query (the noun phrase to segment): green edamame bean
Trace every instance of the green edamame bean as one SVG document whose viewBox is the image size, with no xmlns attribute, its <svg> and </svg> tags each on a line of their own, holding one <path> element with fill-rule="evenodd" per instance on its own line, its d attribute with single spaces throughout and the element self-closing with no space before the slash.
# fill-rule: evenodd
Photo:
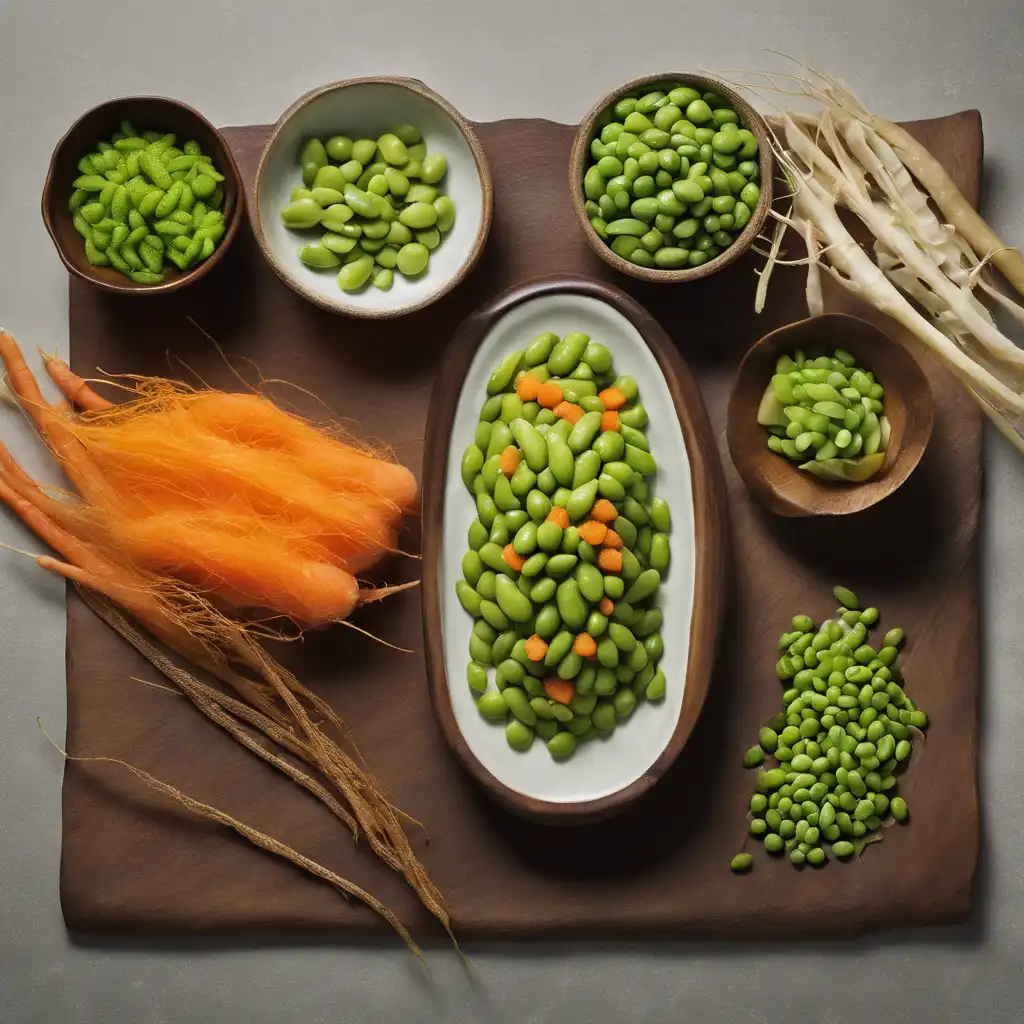
<svg viewBox="0 0 1024 1024">
<path fill-rule="evenodd" d="M 657 464 L 651 454 L 627 442 L 625 448 L 624 460 L 627 466 L 644 476 L 654 475 L 657 471 Z"/>
<path fill-rule="evenodd" d="M 585 413 L 574 426 L 567 440 L 568 448 L 574 455 L 578 455 L 590 447 L 600 430 L 602 414 L 596 411 Z"/>
<path fill-rule="evenodd" d="M 576 580 L 581 594 L 587 601 L 596 604 L 604 595 L 604 581 L 603 574 L 595 566 L 582 562 L 576 569 Z"/>
<path fill-rule="evenodd" d="M 486 386 L 488 395 L 494 395 L 505 390 L 522 365 L 524 354 L 522 350 L 516 350 L 507 354 L 496 369 L 491 375 Z M 532 425 L 527 424 L 532 430 Z"/>
<path fill-rule="evenodd" d="M 511 578 L 503 574 L 498 574 L 495 583 L 495 591 L 497 603 L 503 613 L 512 621 L 522 623 L 530 621 L 534 616 L 532 603 L 529 598 L 523 595 Z"/>
<path fill-rule="evenodd" d="M 516 718 L 525 725 L 533 727 L 538 719 L 536 713 L 531 706 L 525 693 L 517 687 L 512 686 L 503 691 L 502 695 L 508 708 Z"/>
<path fill-rule="evenodd" d="M 554 347 L 559 342 L 558 335 L 548 332 L 537 335 L 526 348 L 525 355 L 525 363 L 527 367 L 531 367 L 546 364 Z"/>
<path fill-rule="evenodd" d="M 517 532 L 514 538 L 513 543 L 514 550 L 520 555 L 525 557 L 530 555 L 537 549 L 537 523 L 531 520 L 522 526 Z"/>
<path fill-rule="evenodd" d="M 582 452 L 575 461 L 574 475 L 571 486 L 575 489 L 592 480 L 597 479 L 601 466 L 601 456 L 595 451 L 589 449 Z"/>
<path fill-rule="evenodd" d="M 606 463 L 616 462 L 623 456 L 625 449 L 625 443 L 620 433 L 613 431 L 606 431 L 596 438 L 592 443 L 593 450 L 597 453 L 602 461 Z M 598 424 L 600 427 L 600 412 L 594 412 L 598 417 Z M 580 423 L 584 422 L 581 417 Z"/>
<path fill-rule="evenodd" d="M 547 741 L 547 748 L 553 759 L 558 760 L 564 760 L 571 756 L 575 749 L 576 745 L 576 737 L 571 731 L 562 731 L 557 733 Z"/>
<path fill-rule="evenodd" d="M 661 580 L 660 573 L 654 568 L 642 571 L 625 594 L 625 601 L 631 604 L 639 603 L 654 594 L 660 586 Z"/>
<path fill-rule="evenodd" d="M 544 659 L 545 666 L 552 668 L 556 667 L 572 649 L 574 638 L 572 633 L 568 630 L 562 630 L 553 637 L 550 643 Z"/>
<path fill-rule="evenodd" d="M 598 484 L 596 480 L 591 480 L 573 491 L 569 497 L 566 505 L 566 509 L 571 519 L 577 521 L 584 518 L 592 509 L 597 497 Z"/>
<path fill-rule="evenodd" d="M 588 335 L 578 332 L 571 332 L 555 344 L 547 361 L 548 368 L 552 375 L 558 377 L 567 377 L 582 358 L 590 339 Z"/>
<path fill-rule="evenodd" d="M 570 578 L 562 581 L 558 586 L 556 592 L 556 600 L 558 609 L 564 623 L 571 629 L 582 629 L 588 616 L 588 609 L 575 579 Z M 573 557 L 571 556 L 554 556 L 557 557 Z"/>
<path fill-rule="evenodd" d="M 537 522 L 542 522 L 550 512 L 551 506 L 550 498 L 540 490 L 538 489 L 532 491 L 527 495 L 526 510 L 531 519 Z M 547 470 L 538 475 L 538 486 L 541 482 L 541 478 Z"/>
<path fill-rule="evenodd" d="M 554 431 L 549 431 L 546 437 L 547 459 L 547 464 L 559 485 L 566 487 L 571 485 L 575 470 L 575 466 L 572 452 L 565 440 L 560 434 Z"/>
</svg>

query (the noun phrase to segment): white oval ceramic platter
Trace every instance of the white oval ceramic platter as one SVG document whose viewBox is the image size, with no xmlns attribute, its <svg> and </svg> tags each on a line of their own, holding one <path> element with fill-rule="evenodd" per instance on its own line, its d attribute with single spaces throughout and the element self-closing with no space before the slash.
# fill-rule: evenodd
<svg viewBox="0 0 1024 1024">
<path fill-rule="evenodd" d="M 657 361 L 639 332 L 622 313 L 596 297 L 566 292 L 527 299 L 495 322 L 476 351 L 460 393 L 448 447 L 439 574 L 443 650 L 450 701 L 458 727 L 473 754 L 494 778 L 516 793 L 536 800 L 567 804 L 592 802 L 616 793 L 643 776 L 666 748 L 680 719 L 686 677 L 695 591 L 695 518 L 690 463 L 670 391 Z M 466 683 L 468 647 L 473 621 L 456 598 L 455 583 L 462 578 L 461 561 L 467 547 L 467 530 L 477 511 L 460 476 L 462 453 L 473 441 L 490 374 L 509 351 L 525 347 L 535 335 L 550 331 L 562 336 L 573 331 L 582 331 L 611 350 L 615 372 L 634 376 L 650 419 L 646 432 L 660 472 L 651 480 L 653 493 L 666 499 L 672 512 L 671 566 L 660 589 L 659 603 L 664 612 L 664 667 L 668 685 L 665 699 L 654 704 L 641 698 L 633 715 L 609 736 L 580 744 L 570 760 L 555 762 L 539 738 L 523 753 L 510 749 L 501 726 L 484 719 L 476 708 L 476 696 Z M 489 670 L 489 689 L 496 689 L 493 668 Z"/>
<path fill-rule="evenodd" d="M 482 170 L 466 138 L 442 99 L 415 82 L 412 89 L 395 82 L 355 81 L 329 86 L 297 101 L 279 120 L 264 151 L 257 175 L 255 202 L 256 229 L 273 268 L 287 282 L 311 300 L 332 311 L 367 316 L 394 316 L 428 304 L 452 285 L 478 245 L 481 250 L 490 222 L 490 196 L 483 183 L 487 165 Z M 431 254 L 427 271 L 413 279 L 407 279 L 395 269 L 393 286 L 385 291 L 369 285 L 357 292 L 343 292 L 337 284 L 337 270 L 317 270 L 304 265 L 296 255 L 303 244 L 320 241 L 319 229 L 299 231 L 284 227 L 280 211 L 289 203 L 292 190 L 303 185 L 299 157 L 301 146 L 311 135 L 325 140 L 334 135 L 375 139 L 398 123 L 412 123 L 420 129 L 429 152 L 445 155 L 449 171 L 438 188 L 453 199 L 456 209 L 455 225 Z"/>
</svg>

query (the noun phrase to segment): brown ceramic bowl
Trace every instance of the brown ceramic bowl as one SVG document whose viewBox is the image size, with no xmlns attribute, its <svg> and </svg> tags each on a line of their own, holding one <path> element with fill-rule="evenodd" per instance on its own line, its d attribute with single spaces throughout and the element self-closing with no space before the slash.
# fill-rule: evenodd
<svg viewBox="0 0 1024 1024">
<path fill-rule="evenodd" d="M 45 225 L 62 261 L 70 272 L 85 281 L 107 291 L 121 294 L 150 295 L 173 292 L 204 276 L 221 260 L 235 238 L 244 210 L 244 190 L 237 166 L 223 137 L 203 115 L 185 104 L 169 98 L 140 96 L 114 99 L 89 110 L 76 121 L 56 146 L 52 156 L 42 195 L 42 213 Z M 93 267 L 87 261 L 81 236 L 75 231 L 67 204 L 73 190 L 72 181 L 81 174 L 76 165 L 82 156 L 95 149 L 98 142 L 109 139 L 123 120 L 129 120 L 139 131 L 152 130 L 175 133 L 181 141 L 195 139 L 223 177 L 225 233 L 211 256 L 188 271 L 182 272 L 171 266 L 164 280 L 157 284 L 138 284 L 111 267 Z"/>
<path fill-rule="evenodd" d="M 492 184 L 487 157 L 469 122 L 446 100 L 417 80 L 385 77 L 350 79 L 326 85 L 302 96 L 279 117 L 266 142 L 257 168 L 251 217 L 258 243 L 273 270 L 287 285 L 308 300 L 332 312 L 376 319 L 400 316 L 425 307 L 453 290 L 468 274 L 482 254 L 491 225 L 493 206 Z M 309 136 L 325 139 L 335 135 L 376 139 L 393 125 L 406 122 L 419 127 L 429 152 L 446 155 L 448 170 L 440 188 L 456 205 L 455 224 L 431 253 L 427 270 L 412 279 L 395 272 L 392 286 L 385 291 L 368 284 L 354 293 L 342 291 L 337 282 L 337 270 L 315 270 L 299 261 L 298 250 L 307 243 L 319 241 L 323 229 L 294 231 L 283 226 L 280 212 L 290 200 L 292 190 L 303 185 L 298 153 Z"/>
<path fill-rule="evenodd" d="M 734 262 L 748 250 L 763 227 L 771 206 L 774 163 L 768 127 L 763 117 L 736 91 L 715 78 L 686 72 L 673 72 L 648 75 L 630 80 L 604 97 L 592 108 L 579 125 L 569 160 L 569 187 L 575 214 L 587 243 L 599 257 L 616 269 L 635 278 L 658 283 L 677 283 L 699 279 L 720 270 Z M 619 99 L 630 94 L 645 92 L 667 82 L 677 82 L 707 91 L 713 91 L 726 98 L 740 116 L 742 126 L 748 128 L 758 139 L 760 164 L 760 199 L 746 227 L 724 252 L 701 266 L 676 269 L 644 268 L 620 257 L 594 231 L 584 209 L 583 177 L 590 160 L 590 143 L 598 133 L 598 123 L 602 115 Z"/>
<path fill-rule="evenodd" d="M 728 409 L 727 438 L 733 462 L 749 489 L 771 512 L 788 517 L 849 514 L 866 509 L 894 492 L 909 476 L 919 462 L 930 438 L 934 414 L 933 399 L 925 374 L 907 349 L 873 324 L 848 314 L 828 313 L 785 326 L 765 336 L 748 351 L 737 373 Z M 884 408 L 891 427 L 891 438 L 884 463 L 878 473 L 863 483 L 832 483 L 808 474 L 766 446 L 767 431 L 757 422 L 757 409 L 780 356 L 799 348 L 805 351 L 815 348 L 844 348 L 857 358 L 859 364 L 872 371 L 885 390 Z"/>
</svg>

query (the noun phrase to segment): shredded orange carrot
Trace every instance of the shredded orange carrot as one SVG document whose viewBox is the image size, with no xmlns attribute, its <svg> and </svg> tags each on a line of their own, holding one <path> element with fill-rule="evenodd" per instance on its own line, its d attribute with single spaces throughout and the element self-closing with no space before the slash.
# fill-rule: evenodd
<svg viewBox="0 0 1024 1024">
<path fill-rule="evenodd" d="M 599 603 L 598 608 L 602 615 L 609 618 L 614 610 L 614 604 L 608 596 L 603 597 Z"/>
<path fill-rule="evenodd" d="M 613 504 L 609 500 L 601 498 L 597 501 L 591 511 L 592 518 L 608 524 L 618 518 L 618 513 Z"/>
<path fill-rule="evenodd" d="M 566 401 L 562 401 L 553 410 L 555 415 L 574 424 L 578 422 L 584 414 L 583 410 L 580 406 Z"/>
<path fill-rule="evenodd" d="M 600 428 L 602 432 L 618 432 L 620 426 L 618 413 L 614 410 L 606 410 L 602 415 Z"/>
<path fill-rule="evenodd" d="M 617 388 L 610 387 L 600 392 L 598 396 L 604 404 L 607 410 L 616 410 L 625 404 L 626 398 L 623 392 Z"/>
<path fill-rule="evenodd" d="M 591 637 L 589 633 L 584 632 L 576 635 L 573 646 L 573 651 L 581 657 L 588 658 L 596 654 L 597 648 L 596 641 Z"/>
<path fill-rule="evenodd" d="M 508 566 L 516 572 L 521 571 L 525 561 L 515 550 L 513 545 L 510 543 L 504 547 L 502 555 L 503 559 Z"/>
<path fill-rule="evenodd" d="M 561 506 L 553 505 L 545 521 L 554 522 L 564 530 L 568 528 L 570 521 L 567 510 Z"/>
<path fill-rule="evenodd" d="M 526 640 L 524 645 L 527 656 L 532 662 L 539 662 L 543 660 L 548 650 L 548 645 L 546 641 L 537 634 L 533 634 L 530 638 Z"/>
<path fill-rule="evenodd" d="M 551 677 L 543 681 L 543 686 L 549 698 L 560 704 L 567 705 L 570 703 L 575 695 L 575 686 L 573 682 L 561 679 L 560 677 Z"/>
<path fill-rule="evenodd" d="M 511 477 L 514 473 L 520 463 L 521 457 L 520 451 L 517 447 L 510 445 L 501 452 L 499 466 L 502 473 L 507 477 Z"/>
<path fill-rule="evenodd" d="M 605 547 L 601 549 L 598 555 L 598 565 L 604 571 L 610 573 L 617 573 L 621 572 L 623 560 L 621 551 Z"/>
<path fill-rule="evenodd" d="M 539 389 L 537 399 L 540 406 L 547 408 L 553 409 L 563 401 L 563 394 L 562 389 L 558 385 L 551 382 L 544 382 Z"/>
<path fill-rule="evenodd" d="M 523 373 L 520 377 L 516 385 L 516 392 L 520 399 L 524 402 L 537 400 L 540 392 L 541 382 L 535 377 L 527 373 Z"/>
<path fill-rule="evenodd" d="M 580 538 L 591 545 L 595 547 L 599 546 L 603 543 L 609 528 L 602 522 L 595 520 L 589 520 L 578 527 Z"/>
<path fill-rule="evenodd" d="M 613 549 L 622 549 L 624 545 L 622 539 L 617 532 L 609 528 L 606 533 L 603 543 L 605 547 Z"/>
</svg>

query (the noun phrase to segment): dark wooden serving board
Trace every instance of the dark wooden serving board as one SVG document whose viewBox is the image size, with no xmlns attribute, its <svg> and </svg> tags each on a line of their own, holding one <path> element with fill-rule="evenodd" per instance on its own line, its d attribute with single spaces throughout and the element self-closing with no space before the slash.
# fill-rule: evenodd
<svg viewBox="0 0 1024 1024">
<path fill-rule="evenodd" d="M 603 824 L 556 829 L 515 819 L 480 792 L 449 755 L 430 711 L 423 654 L 401 655 L 342 629 L 310 636 L 286 652 L 306 682 L 330 699 L 398 805 L 424 822 L 431 840 L 416 839 L 425 864 L 446 896 L 462 937 L 616 937 L 662 934 L 717 937 L 853 935 L 884 926 L 957 921 L 969 913 L 978 856 L 977 722 L 980 673 L 978 549 L 982 434 L 980 413 L 933 358 L 915 348 L 930 378 L 938 412 L 930 447 L 913 477 L 892 498 L 853 518 L 805 520 L 776 519 L 752 504 L 728 458 L 724 436 L 727 395 L 741 355 L 762 333 L 804 315 L 802 272 L 778 269 L 764 314 L 753 314 L 756 255 L 702 281 L 679 287 L 645 285 L 615 276 L 586 247 L 572 216 L 564 175 L 574 129 L 538 119 L 479 125 L 495 178 L 495 221 L 483 260 L 459 290 L 424 311 L 396 321 L 355 321 L 326 314 L 288 290 L 263 262 L 247 227 L 226 259 L 204 281 L 173 296 L 144 300 L 105 295 L 72 280 L 70 326 L 73 365 L 80 372 L 192 373 L 227 389 L 238 383 L 212 344 L 184 318 L 193 316 L 227 353 L 253 361 L 265 378 L 282 378 L 308 389 L 366 433 L 390 442 L 402 460 L 419 469 L 429 395 L 450 337 L 470 310 L 512 284 L 555 273 L 597 277 L 625 288 L 657 317 L 697 376 L 712 420 L 728 483 L 733 564 L 722 650 L 703 715 L 676 765 L 642 802 Z M 859 591 L 911 637 L 905 661 L 908 690 L 934 723 L 900 786 L 911 807 L 910 827 L 894 828 L 858 862 L 802 872 L 759 852 L 752 875 L 734 878 L 727 864 L 744 841 L 746 808 L 753 780 L 739 763 L 762 721 L 778 709 L 779 689 L 772 670 L 775 639 L 793 612 L 830 613 L 830 586 L 841 581 Z M 147 793 L 121 768 L 70 763 L 65 774 L 61 899 L 72 930 L 156 935 L 272 931 L 366 935 L 386 928 L 372 913 L 224 830 Z M 68 603 L 68 748 L 73 754 L 118 756 L 270 833 L 370 889 L 421 936 L 433 928 L 408 889 L 316 803 L 204 720 L 185 699 L 130 681 L 156 674 L 72 594 Z M 973 199 L 978 198 L 982 147 L 980 117 L 968 112 L 912 126 Z M 423 651 L 420 600 L 410 592 L 366 612 L 360 623 L 397 644 Z M 266 127 L 244 127 L 225 132 L 250 185 Z M 278 388 L 274 394 L 314 416 L 319 406 L 302 391 Z M 829 294 L 829 308 L 864 312 L 845 296 Z M 407 562 L 387 570 L 392 581 L 417 570 Z M 236 368 L 253 380 L 253 364 L 236 359 Z"/>
</svg>

